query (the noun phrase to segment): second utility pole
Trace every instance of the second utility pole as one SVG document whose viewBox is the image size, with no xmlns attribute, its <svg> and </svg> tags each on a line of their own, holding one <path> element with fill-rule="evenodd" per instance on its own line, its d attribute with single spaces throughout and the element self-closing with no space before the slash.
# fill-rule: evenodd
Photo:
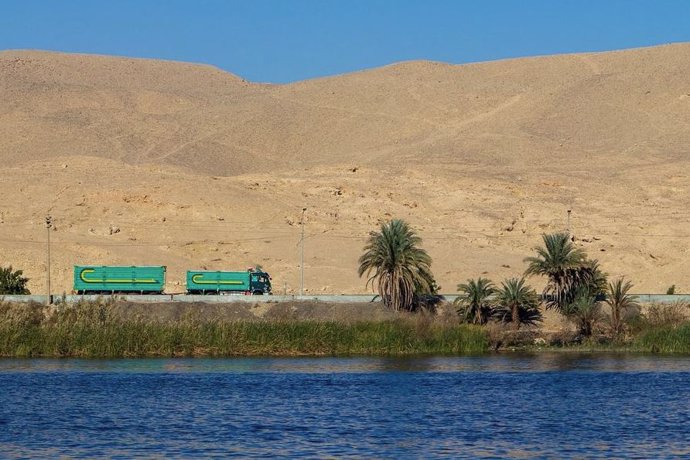
<svg viewBox="0 0 690 460">
<path fill-rule="evenodd" d="M 46 226 L 47 230 L 47 304 L 50 305 L 51 303 L 51 270 L 50 237 L 50 233 L 52 226 L 52 218 L 49 214 L 45 219 Z"/>
<path fill-rule="evenodd" d="M 301 241 L 300 239 L 301 247 L 301 252 L 300 267 L 301 271 L 300 278 L 300 296 L 304 296 L 304 214 L 307 208 L 306 207 L 302 209 L 300 225 L 301 223 Z"/>
</svg>

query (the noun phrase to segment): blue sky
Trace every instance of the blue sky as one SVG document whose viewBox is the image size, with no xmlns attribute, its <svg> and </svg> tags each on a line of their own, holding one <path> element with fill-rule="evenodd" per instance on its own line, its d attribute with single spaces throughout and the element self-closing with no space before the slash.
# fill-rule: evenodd
<svg viewBox="0 0 690 460">
<path fill-rule="evenodd" d="M 546 54 L 609 50 L 690 41 L 690 1 L 682 0 L 478 0 L 474 1 L 448 0 L 407 1 L 403 0 L 241 0 L 109 0 L 0 0 L 0 49 L 39 49 L 165 59 L 212 64 L 253 81 L 286 82 L 349 72 L 405 60 L 422 59 L 461 63 Z"/>
</svg>

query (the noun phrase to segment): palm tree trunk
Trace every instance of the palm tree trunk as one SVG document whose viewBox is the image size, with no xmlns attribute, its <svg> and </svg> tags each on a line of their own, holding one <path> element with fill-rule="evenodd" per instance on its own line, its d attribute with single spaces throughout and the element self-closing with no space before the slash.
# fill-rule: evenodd
<svg viewBox="0 0 690 460">
<path fill-rule="evenodd" d="M 512 308 L 512 321 L 516 330 L 519 329 L 520 324 L 519 317 L 518 305 L 513 303 Z"/>
<path fill-rule="evenodd" d="M 620 312 L 618 308 L 615 307 L 617 306 L 612 306 L 612 321 L 613 331 L 616 336 L 620 333 L 621 325 L 620 316 Z"/>
<path fill-rule="evenodd" d="M 580 332 L 580 333 L 586 337 L 590 337 L 591 336 L 592 328 L 591 322 L 588 320 L 583 320 L 581 325 Z"/>
</svg>

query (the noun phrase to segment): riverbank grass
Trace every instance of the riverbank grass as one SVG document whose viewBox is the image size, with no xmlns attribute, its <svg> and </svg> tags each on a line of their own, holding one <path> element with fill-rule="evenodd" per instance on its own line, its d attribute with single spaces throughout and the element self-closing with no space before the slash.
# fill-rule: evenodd
<svg viewBox="0 0 690 460">
<path fill-rule="evenodd" d="M 633 344 L 635 348 L 640 350 L 661 353 L 690 354 L 690 323 L 686 322 L 676 327 L 671 327 L 667 326 L 657 327 L 641 333 L 635 340 Z"/>
<path fill-rule="evenodd" d="M 149 319 L 122 320 L 114 317 L 108 304 L 84 304 L 63 307 L 49 316 L 44 315 L 40 305 L 0 305 L 0 357 L 68 357 L 91 358 L 205 356 L 296 356 L 300 355 L 327 356 L 362 355 L 473 354 L 488 351 L 489 341 L 486 332 L 477 326 L 438 323 L 426 316 L 407 317 L 389 321 L 348 323 L 331 321 L 203 321 L 191 317 L 172 322 L 159 322 Z"/>
<path fill-rule="evenodd" d="M 635 322 L 626 335 L 612 337 L 604 334 L 583 339 L 572 332 L 546 334 L 535 328 L 517 330 L 500 325 L 485 327 L 458 323 L 458 318 L 426 314 L 401 314 L 391 319 L 375 321 L 345 321 L 299 320 L 291 318 L 244 320 L 220 320 L 214 317 L 203 319 L 189 312 L 174 320 L 155 319 L 155 315 L 121 317 L 110 300 L 59 306 L 56 310 L 43 305 L 0 302 L 0 357 L 51 357 L 105 358 L 142 357 L 307 356 L 379 356 L 479 354 L 494 350 L 551 351 L 634 352 L 672 354 L 690 354 L 690 324 L 684 316 L 648 315 Z"/>
</svg>

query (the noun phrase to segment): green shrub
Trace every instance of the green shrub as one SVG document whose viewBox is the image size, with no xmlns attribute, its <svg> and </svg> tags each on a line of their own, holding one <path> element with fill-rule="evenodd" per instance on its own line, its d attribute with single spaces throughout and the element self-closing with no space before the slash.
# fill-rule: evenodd
<svg viewBox="0 0 690 460">
<path fill-rule="evenodd" d="M 642 332 L 639 337 L 635 340 L 634 345 L 638 350 L 665 353 L 690 353 L 690 323 L 686 322 L 677 326 L 661 326 Z"/>
<path fill-rule="evenodd" d="M 26 286 L 28 282 L 28 278 L 24 277 L 22 270 L 13 271 L 12 266 L 7 267 L 0 267 L 0 295 L 29 295 L 30 291 Z"/>
<path fill-rule="evenodd" d="M 659 327 L 676 326 L 686 320 L 688 313 L 690 313 L 690 304 L 682 301 L 677 301 L 670 303 L 655 303 L 650 305 L 645 312 L 644 317 L 648 326 L 655 327 Z"/>
</svg>

